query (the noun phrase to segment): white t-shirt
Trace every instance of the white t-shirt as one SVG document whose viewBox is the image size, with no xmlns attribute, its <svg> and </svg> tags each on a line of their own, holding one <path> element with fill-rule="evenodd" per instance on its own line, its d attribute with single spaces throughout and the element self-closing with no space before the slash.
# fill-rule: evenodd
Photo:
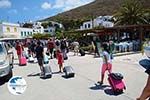
<svg viewBox="0 0 150 100">
<path fill-rule="evenodd" d="M 104 56 L 106 56 L 107 62 L 110 63 L 111 63 L 111 61 L 110 54 L 108 52 L 104 51 L 102 53 L 103 63 L 106 63 Z"/>
</svg>

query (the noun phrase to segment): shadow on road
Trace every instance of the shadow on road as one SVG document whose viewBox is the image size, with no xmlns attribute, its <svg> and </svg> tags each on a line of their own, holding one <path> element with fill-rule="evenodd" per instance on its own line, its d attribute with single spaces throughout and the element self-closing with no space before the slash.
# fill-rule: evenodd
<svg viewBox="0 0 150 100">
<path fill-rule="evenodd" d="M 123 94 L 124 93 L 113 93 L 115 92 L 111 89 L 105 89 L 104 91 L 107 95 L 111 95 L 116 96 Z"/>
<path fill-rule="evenodd" d="M 33 77 L 40 76 L 40 73 L 32 73 L 26 76 L 30 77 Z"/>
<path fill-rule="evenodd" d="M 60 72 L 58 70 L 57 72 L 53 72 L 52 74 L 60 74 Z"/>
<path fill-rule="evenodd" d="M 92 90 L 103 90 L 108 87 L 111 87 L 108 85 L 100 85 L 96 84 L 93 86 L 89 88 Z"/>
<path fill-rule="evenodd" d="M 73 77 L 66 77 L 66 75 L 62 75 L 63 78 L 66 79 L 73 79 L 75 77 L 71 76 Z"/>
</svg>

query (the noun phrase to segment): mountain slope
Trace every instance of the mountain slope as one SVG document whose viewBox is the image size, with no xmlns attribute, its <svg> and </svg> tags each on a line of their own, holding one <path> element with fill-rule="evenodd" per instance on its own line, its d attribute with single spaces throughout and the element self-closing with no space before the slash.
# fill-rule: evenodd
<svg viewBox="0 0 150 100">
<path fill-rule="evenodd" d="M 61 19 L 66 20 L 71 20 L 86 19 L 91 19 L 92 17 L 96 17 L 102 15 L 113 15 L 119 8 L 124 0 L 95 0 L 95 1 L 89 4 L 73 9 L 72 10 L 61 13 L 55 16 L 54 16 L 44 19 L 44 21 L 47 20 L 60 21 Z M 144 8 L 150 8 L 150 0 L 138 0 L 142 2 L 140 3 L 143 4 Z"/>
</svg>

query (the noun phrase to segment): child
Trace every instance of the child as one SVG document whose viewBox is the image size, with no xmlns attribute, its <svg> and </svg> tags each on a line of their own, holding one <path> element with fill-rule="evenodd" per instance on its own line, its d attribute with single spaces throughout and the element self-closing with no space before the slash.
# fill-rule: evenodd
<svg viewBox="0 0 150 100">
<path fill-rule="evenodd" d="M 59 66 L 59 72 L 63 72 L 63 64 L 64 60 L 62 52 L 59 50 L 58 49 L 56 54 Z"/>
<path fill-rule="evenodd" d="M 103 46 L 103 53 L 102 54 L 103 58 L 103 62 L 101 72 L 101 80 L 97 82 L 101 85 L 102 85 L 104 80 L 105 71 L 106 73 L 107 69 L 111 74 L 112 66 L 110 56 L 108 48 L 108 46 L 105 42 L 105 44 L 103 44 L 102 48 Z"/>
</svg>

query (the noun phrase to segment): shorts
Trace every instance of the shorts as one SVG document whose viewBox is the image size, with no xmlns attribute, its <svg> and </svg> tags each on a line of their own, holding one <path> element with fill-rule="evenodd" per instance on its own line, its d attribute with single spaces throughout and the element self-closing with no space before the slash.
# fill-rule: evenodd
<svg viewBox="0 0 150 100">
<path fill-rule="evenodd" d="M 102 66 L 102 75 L 103 73 L 104 75 L 107 70 L 111 73 L 112 69 L 112 64 L 110 63 L 106 63 L 108 64 L 104 63 Z"/>
<path fill-rule="evenodd" d="M 44 60 L 41 56 L 41 58 L 37 58 L 39 66 L 43 66 L 44 62 Z"/>
</svg>

